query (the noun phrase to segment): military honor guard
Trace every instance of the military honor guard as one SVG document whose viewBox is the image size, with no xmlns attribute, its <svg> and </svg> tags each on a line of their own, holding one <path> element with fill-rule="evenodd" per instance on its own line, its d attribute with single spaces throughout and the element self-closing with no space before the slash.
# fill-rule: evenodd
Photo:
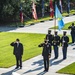
<svg viewBox="0 0 75 75">
<path fill-rule="evenodd" d="M 72 30 L 71 31 L 72 43 L 74 43 L 75 39 L 75 27 L 73 22 L 72 25 L 67 28 Z"/>
<path fill-rule="evenodd" d="M 63 36 L 61 38 L 61 42 L 63 55 L 63 59 L 66 59 L 67 57 L 67 50 L 69 39 L 68 35 L 67 37 L 65 30 L 63 33 Z"/>
<path fill-rule="evenodd" d="M 48 39 L 50 44 L 51 44 L 51 50 L 52 52 L 52 47 L 53 35 L 51 34 L 51 30 L 48 30 L 48 34 L 46 35 L 46 39 Z"/>
<path fill-rule="evenodd" d="M 60 37 L 57 33 L 57 31 L 55 31 L 53 39 L 53 45 L 55 57 L 54 59 L 57 59 L 58 57 L 58 47 L 60 44 Z"/>
</svg>

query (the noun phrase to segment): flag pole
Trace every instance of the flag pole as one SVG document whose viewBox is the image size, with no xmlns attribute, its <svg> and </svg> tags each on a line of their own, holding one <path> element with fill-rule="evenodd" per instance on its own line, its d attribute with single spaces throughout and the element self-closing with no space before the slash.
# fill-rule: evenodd
<svg viewBox="0 0 75 75">
<path fill-rule="evenodd" d="M 54 32 L 56 31 L 56 15 L 54 16 Z M 56 9 L 55 9 L 54 14 L 55 14 Z M 55 6 L 56 6 L 56 2 L 55 2 Z M 55 8 L 56 8 L 56 7 Z"/>
<path fill-rule="evenodd" d="M 56 17 L 54 17 L 54 33 L 56 30 Z"/>
</svg>

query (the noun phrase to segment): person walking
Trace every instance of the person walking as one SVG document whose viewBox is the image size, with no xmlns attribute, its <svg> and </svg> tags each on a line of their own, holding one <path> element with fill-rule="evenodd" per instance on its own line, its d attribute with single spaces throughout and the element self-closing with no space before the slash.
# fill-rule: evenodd
<svg viewBox="0 0 75 75">
<path fill-rule="evenodd" d="M 53 45 L 55 57 L 54 59 L 57 59 L 58 57 L 58 47 L 60 44 L 60 37 L 57 33 L 57 31 L 55 31 L 53 39 Z"/>
<path fill-rule="evenodd" d="M 38 44 L 38 47 L 43 47 L 42 55 L 43 57 L 44 64 L 44 68 L 45 70 L 44 71 L 48 72 L 49 68 L 49 60 L 51 52 L 51 44 L 47 41 L 49 40 L 45 40 L 43 44 L 42 42 L 39 46 Z"/>
<path fill-rule="evenodd" d="M 63 36 L 61 38 L 61 42 L 63 55 L 63 59 L 66 59 L 67 57 L 67 50 L 69 39 L 69 38 L 66 34 L 66 32 L 63 32 Z"/>
<path fill-rule="evenodd" d="M 72 25 L 67 28 L 70 29 L 71 29 L 71 33 L 72 43 L 74 43 L 75 39 L 75 27 L 73 22 Z"/>
<path fill-rule="evenodd" d="M 21 44 L 19 39 L 16 39 L 16 41 L 11 43 L 10 45 L 14 47 L 13 54 L 15 55 L 16 59 L 16 68 L 14 69 L 18 69 L 20 67 L 21 70 L 22 68 L 22 59 L 23 51 L 23 47 L 22 42 Z"/>
</svg>

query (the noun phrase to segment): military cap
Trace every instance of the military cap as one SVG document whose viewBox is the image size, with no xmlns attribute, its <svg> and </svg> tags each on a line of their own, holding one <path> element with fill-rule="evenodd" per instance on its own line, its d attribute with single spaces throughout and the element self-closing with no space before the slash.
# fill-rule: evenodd
<svg viewBox="0 0 75 75">
<path fill-rule="evenodd" d="M 51 30 L 48 30 L 48 32 L 51 32 Z"/>
<path fill-rule="evenodd" d="M 55 33 L 58 33 L 56 30 Z"/>
<path fill-rule="evenodd" d="M 63 33 L 67 33 L 65 30 Z"/>
</svg>

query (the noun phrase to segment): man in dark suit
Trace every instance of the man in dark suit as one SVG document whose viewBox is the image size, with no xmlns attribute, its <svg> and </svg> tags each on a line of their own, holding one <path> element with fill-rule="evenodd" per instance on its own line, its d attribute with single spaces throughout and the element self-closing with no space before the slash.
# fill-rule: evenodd
<svg viewBox="0 0 75 75">
<path fill-rule="evenodd" d="M 75 39 L 75 27 L 73 22 L 72 25 L 67 28 L 72 30 L 71 31 L 72 43 L 74 43 Z"/>
<path fill-rule="evenodd" d="M 23 51 L 23 47 L 22 42 L 21 44 L 19 39 L 16 39 L 16 41 L 11 43 L 10 45 L 14 47 L 13 55 L 14 54 L 16 58 L 16 68 L 14 69 L 18 69 L 20 67 L 21 70 L 22 68 L 22 59 Z"/>
<path fill-rule="evenodd" d="M 63 32 L 63 36 L 61 38 L 61 42 L 63 55 L 63 59 L 66 59 L 67 55 L 67 50 L 69 39 L 69 38 L 70 37 L 66 36 L 66 32 Z"/>
<path fill-rule="evenodd" d="M 57 31 L 55 31 L 53 39 L 53 45 L 55 57 L 54 59 L 57 59 L 58 57 L 58 47 L 60 44 L 60 37 L 57 33 Z"/>
<path fill-rule="evenodd" d="M 39 47 L 43 47 L 42 56 L 43 56 L 44 64 L 44 69 L 46 70 L 43 70 L 47 72 L 49 69 L 49 60 L 51 52 L 51 46 L 49 42 L 48 44 L 48 40 L 45 40 L 43 44 L 42 42 L 39 46 Z"/>
</svg>

